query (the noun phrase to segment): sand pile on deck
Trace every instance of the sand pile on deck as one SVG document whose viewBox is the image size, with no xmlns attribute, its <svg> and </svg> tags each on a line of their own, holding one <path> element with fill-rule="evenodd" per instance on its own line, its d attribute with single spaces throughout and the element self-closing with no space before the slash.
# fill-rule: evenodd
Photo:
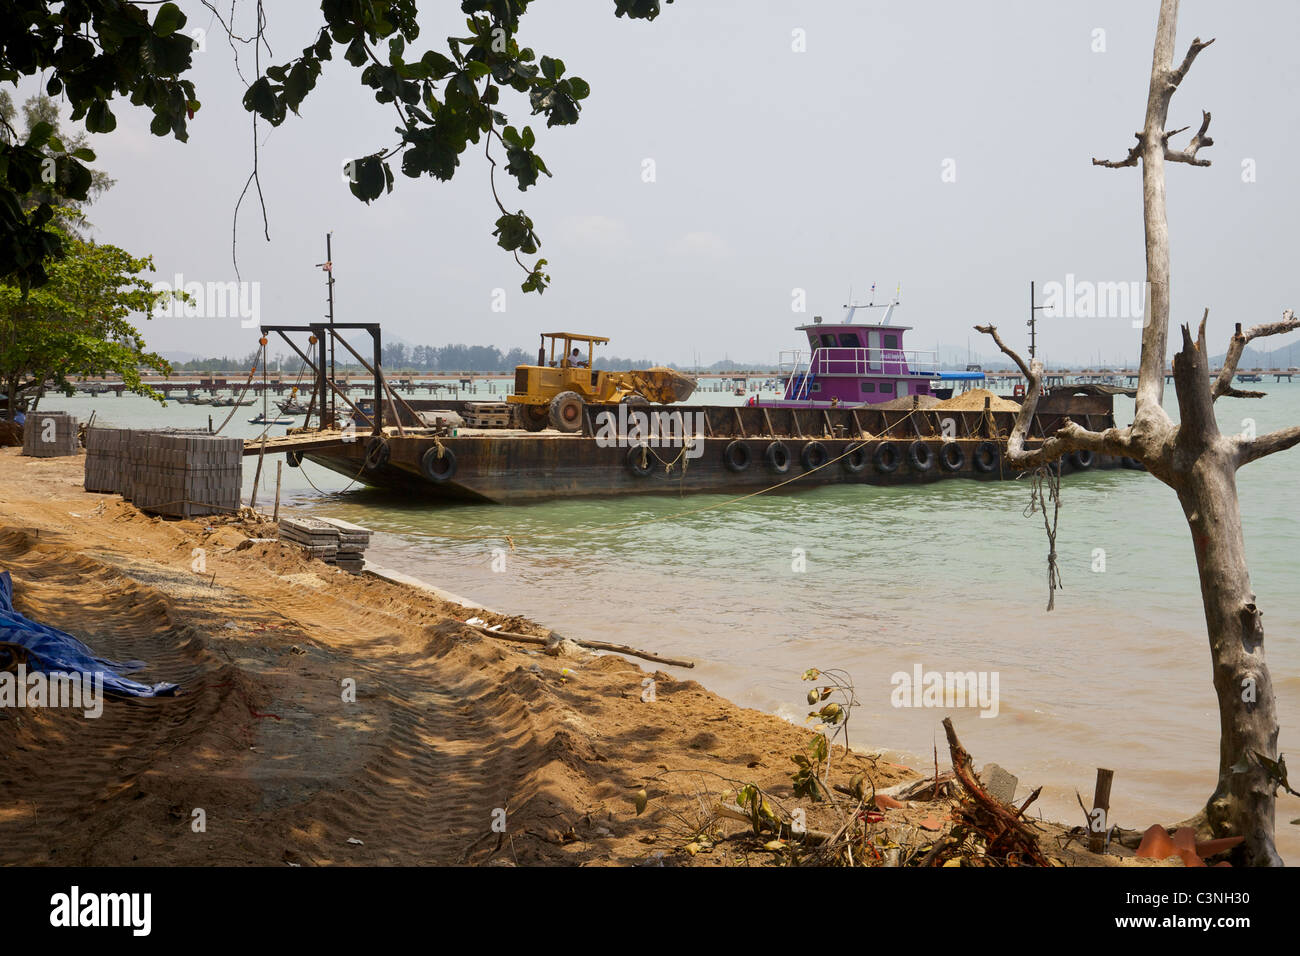
<svg viewBox="0 0 1300 956">
<path fill-rule="evenodd" d="M 902 396 L 887 402 L 872 404 L 870 408 L 881 410 L 909 410 L 913 408 L 913 399 L 917 400 L 917 407 L 924 409 L 932 408 L 939 404 L 939 399 L 932 395 L 919 395 L 915 396 Z"/>
<path fill-rule="evenodd" d="M 1016 402 L 999 397 L 988 390 L 976 388 L 933 405 L 934 410 L 977 411 L 983 410 L 986 397 L 989 401 L 990 410 L 996 412 L 1018 412 L 1021 406 Z"/>
</svg>

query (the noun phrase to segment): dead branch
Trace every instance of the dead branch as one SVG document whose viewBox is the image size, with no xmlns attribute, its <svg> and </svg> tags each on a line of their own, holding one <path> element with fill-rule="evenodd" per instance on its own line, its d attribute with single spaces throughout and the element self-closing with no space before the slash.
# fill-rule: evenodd
<svg viewBox="0 0 1300 956">
<path fill-rule="evenodd" d="M 1189 71 L 1193 62 L 1200 52 L 1215 42 L 1214 37 L 1207 41 L 1202 41 L 1199 37 L 1195 37 L 1179 67 L 1168 74 L 1168 91 L 1170 96 L 1175 91 Z"/>
<path fill-rule="evenodd" d="M 1286 450 L 1300 443 L 1300 426 L 1292 426 L 1288 428 L 1268 433 L 1251 440 L 1238 438 L 1238 448 L 1237 467 L 1278 452 Z"/>
<path fill-rule="evenodd" d="M 1025 398 L 1007 442 L 1007 462 L 1016 467 L 1031 467 L 1049 463 L 1073 451 L 1085 450 L 1122 457 L 1133 454 L 1130 428 L 1111 428 L 1101 432 L 1094 432 L 1081 426 L 1067 418 L 1052 436 L 1048 437 L 1038 448 L 1028 452 L 1023 445 L 1035 413 L 1040 392 L 1043 369 L 1042 363 L 1036 359 L 1030 365 L 1004 342 L 993 325 L 975 326 L 975 330 L 991 336 L 1002 352 L 1012 359 L 1028 379 Z"/>
<path fill-rule="evenodd" d="M 1206 134 L 1211 120 L 1211 114 L 1207 111 L 1203 111 L 1203 118 L 1201 126 L 1186 148 L 1180 151 L 1169 149 L 1168 144 L 1169 137 L 1185 130 L 1188 127 L 1163 135 L 1164 155 L 1166 161 L 1183 163 L 1203 167 L 1211 166 L 1211 161 L 1197 158 L 1196 154 L 1199 148 L 1213 146 L 1214 140 Z"/>
<path fill-rule="evenodd" d="M 959 811 L 968 825 L 979 832 L 987 839 L 990 856 L 994 856 L 994 847 L 1000 856 L 1019 855 L 1035 865 L 1051 866 L 1039 847 L 1037 838 L 1025 828 L 1020 819 L 1020 811 L 1013 811 L 991 796 L 979 781 L 973 771 L 971 757 L 958 740 L 951 718 L 944 718 L 943 725 L 948 739 L 954 772 L 969 796 L 962 804 Z M 1025 807 L 1038 795 L 1036 790 Z"/>
<path fill-rule="evenodd" d="M 1247 344 L 1257 338 L 1281 334 L 1300 328 L 1300 320 L 1296 320 L 1293 309 L 1284 311 L 1282 321 L 1257 325 L 1243 333 L 1241 323 L 1236 324 L 1223 365 L 1213 386 L 1212 393 L 1215 400 L 1224 395 L 1231 397 L 1263 397 L 1265 393 L 1240 390 L 1232 387 L 1231 382 L 1237 370 L 1240 359 Z"/>
<path fill-rule="evenodd" d="M 692 668 L 696 665 L 691 661 L 664 657 L 623 645 L 597 641 L 589 641 L 568 639 L 579 646 L 590 649 L 609 651 L 630 655 L 654 662 L 687 668 Z M 494 630 L 485 625 L 462 623 L 466 626 L 474 628 L 483 635 L 513 642 L 544 646 L 552 644 L 555 640 L 555 636 L 545 637 Z"/>
<path fill-rule="evenodd" d="M 1120 168 L 1136 166 L 1141 155 L 1145 135 L 1140 131 L 1134 134 L 1138 141 L 1136 145 L 1131 148 L 1126 158 L 1119 161 L 1102 160 L 1094 157 L 1092 161 L 1092 165 L 1110 168 Z"/>
</svg>

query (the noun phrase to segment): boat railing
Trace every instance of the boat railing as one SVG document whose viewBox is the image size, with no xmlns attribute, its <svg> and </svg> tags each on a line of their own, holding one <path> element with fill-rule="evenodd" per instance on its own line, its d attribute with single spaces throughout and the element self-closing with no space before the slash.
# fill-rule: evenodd
<svg viewBox="0 0 1300 956">
<path fill-rule="evenodd" d="M 888 375 L 935 376 L 940 370 L 937 352 L 929 351 L 874 348 L 850 348 L 828 347 L 816 349 L 806 364 L 801 350 L 788 350 L 780 353 L 780 368 L 783 373 L 794 373 L 804 367 L 813 375 Z"/>
</svg>

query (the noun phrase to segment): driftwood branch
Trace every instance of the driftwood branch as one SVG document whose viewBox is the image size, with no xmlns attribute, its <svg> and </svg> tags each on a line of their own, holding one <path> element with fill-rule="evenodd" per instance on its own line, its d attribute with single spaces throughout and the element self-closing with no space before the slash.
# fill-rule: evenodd
<svg viewBox="0 0 1300 956">
<path fill-rule="evenodd" d="M 567 639 L 580 646 L 588 649 L 609 651 L 625 654 L 654 662 L 687 668 L 693 668 L 696 664 L 688 660 L 669 658 L 623 645 L 604 642 Z M 462 622 L 465 626 L 473 628 L 485 635 L 514 642 L 542 646 L 553 644 L 556 638 L 521 634 L 492 629 L 487 626 Z"/>
<path fill-rule="evenodd" d="M 1294 311 L 1288 309 L 1283 314 L 1282 321 L 1257 325 L 1244 332 L 1239 322 L 1231 339 L 1223 365 L 1212 388 L 1213 397 L 1217 400 L 1220 396 L 1239 397 L 1263 397 L 1265 393 L 1235 389 L 1231 384 L 1246 345 L 1257 338 L 1281 334 L 1300 328 L 1300 321 L 1295 318 Z"/>
<path fill-rule="evenodd" d="M 991 337 L 1003 353 L 1016 363 L 1028 380 L 1025 397 L 1007 442 L 1007 461 L 1015 467 L 1030 467 L 1049 463 L 1073 451 L 1084 450 L 1119 456 L 1130 455 L 1132 451 L 1130 428 L 1111 428 L 1099 433 L 1089 430 L 1067 418 L 1056 431 L 1034 450 L 1026 450 L 1024 444 L 1040 396 L 1043 365 L 1036 358 L 1030 365 L 1003 341 L 994 325 L 975 326 L 975 330 Z"/>
<path fill-rule="evenodd" d="M 1022 810 L 1013 810 L 990 795 L 975 775 L 970 754 L 961 746 L 950 718 L 944 718 L 943 724 L 949 745 L 952 764 L 955 775 L 969 796 L 973 807 L 962 812 L 971 824 L 981 830 L 988 838 L 990 856 L 994 855 L 996 846 L 1001 856 L 1015 854 L 1036 865 L 1051 866 L 1039 847 L 1037 838 L 1025 828 L 1020 818 Z M 1028 807 L 1038 793 L 1037 789 L 1023 807 Z"/>
</svg>

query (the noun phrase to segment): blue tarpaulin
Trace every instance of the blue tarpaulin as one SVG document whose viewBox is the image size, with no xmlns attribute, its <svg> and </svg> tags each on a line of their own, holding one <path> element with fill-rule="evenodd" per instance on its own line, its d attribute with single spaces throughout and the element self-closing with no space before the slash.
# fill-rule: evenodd
<svg viewBox="0 0 1300 956">
<path fill-rule="evenodd" d="M 172 683 L 145 684 L 123 677 L 120 672 L 129 672 L 142 669 L 147 665 L 140 661 L 116 662 L 98 657 L 81 641 L 69 634 L 31 620 L 16 611 L 13 605 L 13 588 L 11 574 L 0 571 L 0 641 L 24 646 L 33 659 L 28 662 L 28 670 L 49 673 L 100 675 L 106 692 L 135 697 L 167 696 L 175 693 L 179 686 Z"/>
</svg>

